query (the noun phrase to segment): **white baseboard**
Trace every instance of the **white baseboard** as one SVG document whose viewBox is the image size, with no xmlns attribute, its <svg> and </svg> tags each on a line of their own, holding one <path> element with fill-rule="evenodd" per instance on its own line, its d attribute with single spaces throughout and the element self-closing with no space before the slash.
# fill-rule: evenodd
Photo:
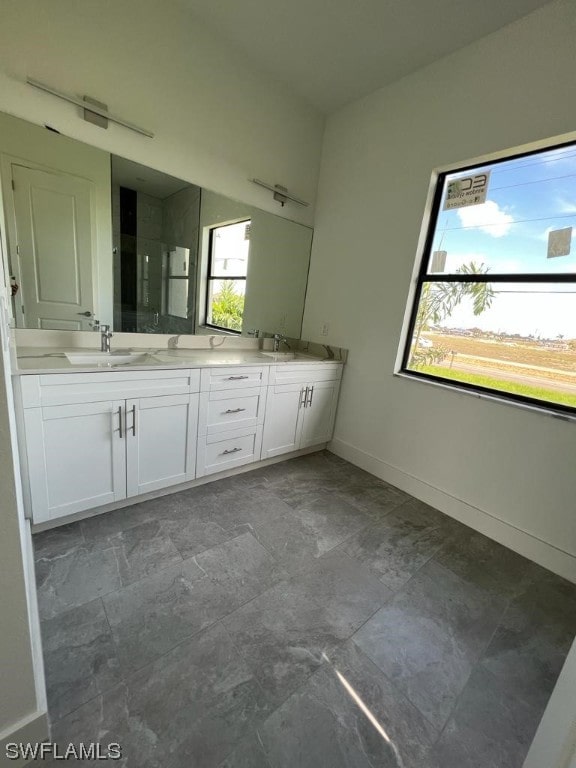
<svg viewBox="0 0 576 768">
<path fill-rule="evenodd" d="M 22 759 L 8 759 L 6 752 L 6 745 L 10 743 L 24 744 L 31 743 L 29 744 L 41 743 L 48 740 L 50 735 L 49 730 L 47 712 L 35 712 L 30 715 L 22 719 L 13 725 L 8 729 L 0 733 L 0 766 L 10 766 L 14 768 L 20 768 L 29 762 Z"/>
<path fill-rule="evenodd" d="M 576 583 L 576 556 L 564 551 L 524 530 L 518 528 L 493 515 L 425 482 L 338 438 L 334 438 L 327 448 L 333 453 L 426 503 L 457 520 L 562 577 Z"/>
</svg>

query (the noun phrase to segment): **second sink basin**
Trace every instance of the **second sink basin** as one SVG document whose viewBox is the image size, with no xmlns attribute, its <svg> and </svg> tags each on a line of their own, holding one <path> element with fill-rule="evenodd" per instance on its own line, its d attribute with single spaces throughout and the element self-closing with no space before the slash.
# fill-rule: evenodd
<svg viewBox="0 0 576 768">
<path fill-rule="evenodd" d="M 296 356 L 294 352 L 275 352 L 272 351 L 268 352 L 261 352 L 264 356 L 270 357 L 278 361 L 291 360 L 295 359 Z"/>
<path fill-rule="evenodd" d="M 148 356 L 145 352 L 132 352 L 128 350 L 119 350 L 110 352 L 92 351 L 65 352 L 65 354 L 70 363 L 74 365 L 112 365 L 141 362 Z"/>
</svg>

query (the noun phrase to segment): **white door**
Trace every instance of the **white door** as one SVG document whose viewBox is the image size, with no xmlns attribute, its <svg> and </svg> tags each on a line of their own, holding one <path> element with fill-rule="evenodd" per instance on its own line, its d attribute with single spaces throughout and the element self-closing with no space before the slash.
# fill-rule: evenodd
<svg viewBox="0 0 576 768">
<path fill-rule="evenodd" d="M 299 447 L 303 448 L 328 442 L 332 437 L 339 386 L 339 381 L 315 382 L 309 386 L 307 402 L 304 412 L 303 424 L 301 438 Z"/>
<path fill-rule="evenodd" d="M 24 413 L 28 470 L 33 521 L 39 523 L 71 514 L 126 498 L 126 461 L 123 416 L 124 400 L 102 402 L 25 409 Z"/>
<path fill-rule="evenodd" d="M 12 261 L 19 264 L 20 293 L 16 297 L 17 314 L 28 328 L 72 330 L 88 330 L 94 307 L 92 268 L 92 231 L 91 182 L 70 175 L 51 173 L 14 164 L 12 168 L 17 239 L 17 252 Z"/>
<path fill-rule="evenodd" d="M 186 482 L 195 479 L 197 422 L 198 418 L 198 394 L 186 394 L 143 398 L 126 401 L 127 495 L 132 496 L 152 491 L 175 484 Z"/>
<path fill-rule="evenodd" d="M 269 458 L 299 449 L 306 390 L 306 385 L 300 384 L 284 384 L 269 386 L 267 399 L 262 450 L 262 459 Z"/>
</svg>

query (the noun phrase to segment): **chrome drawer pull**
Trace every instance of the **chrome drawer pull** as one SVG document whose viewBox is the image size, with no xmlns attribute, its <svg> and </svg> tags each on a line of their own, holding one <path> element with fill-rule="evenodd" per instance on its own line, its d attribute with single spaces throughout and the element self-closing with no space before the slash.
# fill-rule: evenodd
<svg viewBox="0 0 576 768">
<path fill-rule="evenodd" d="M 225 455 L 232 454 L 237 452 L 242 451 L 242 448 L 236 447 L 237 448 L 223 450 L 225 451 L 220 455 Z"/>
<path fill-rule="evenodd" d="M 232 414 L 245 411 L 247 409 L 243 408 L 238 408 L 234 409 L 228 409 L 223 413 L 228 414 Z"/>
<path fill-rule="evenodd" d="M 230 376 L 226 379 L 231 381 L 234 380 L 240 380 L 247 379 L 250 377 L 247 375 L 240 375 L 238 376 Z"/>
</svg>

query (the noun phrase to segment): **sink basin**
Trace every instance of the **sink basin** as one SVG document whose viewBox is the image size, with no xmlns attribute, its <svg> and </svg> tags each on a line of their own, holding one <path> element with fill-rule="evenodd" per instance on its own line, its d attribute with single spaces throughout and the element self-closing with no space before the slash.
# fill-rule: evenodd
<svg viewBox="0 0 576 768">
<path fill-rule="evenodd" d="M 296 356 L 294 352 L 290 351 L 291 352 L 262 352 L 261 354 L 274 359 L 274 360 L 281 361 L 293 360 Z"/>
<path fill-rule="evenodd" d="M 122 350 L 114 351 L 109 352 L 93 351 L 65 352 L 65 354 L 70 363 L 74 365 L 114 365 L 141 362 L 146 358 L 147 354 L 144 352 L 132 352 L 128 350 Z"/>
</svg>

